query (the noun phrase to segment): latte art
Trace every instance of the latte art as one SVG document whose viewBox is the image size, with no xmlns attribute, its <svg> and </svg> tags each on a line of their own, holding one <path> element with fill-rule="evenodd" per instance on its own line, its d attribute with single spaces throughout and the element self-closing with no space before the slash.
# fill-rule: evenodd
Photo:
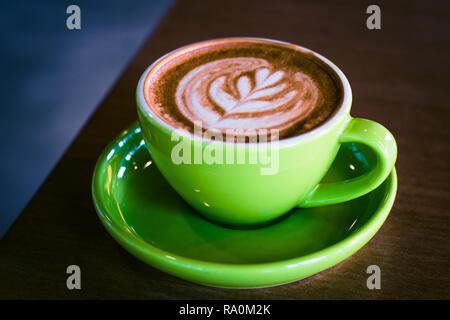
<svg viewBox="0 0 450 320">
<path fill-rule="evenodd" d="M 191 71 L 180 81 L 176 91 L 176 102 L 183 115 L 192 122 L 201 120 L 204 129 L 224 131 L 228 129 L 278 129 L 282 131 L 308 116 L 317 101 L 317 93 L 318 89 L 313 80 L 307 75 L 300 72 L 293 74 L 284 70 L 276 70 L 270 63 L 263 59 L 251 57 L 236 57 L 213 61 L 200 66 Z"/>
<path fill-rule="evenodd" d="M 343 95 L 339 78 L 332 69 L 312 53 L 296 46 L 262 39 L 246 38 L 232 38 L 207 41 L 195 44 L 176 50 L 158 61 L 150 70 L 144 82 L 144 97 L 153 114 L 172 128 L 195 134 L 200 133 L 193 129 L 201 124 L 203 131 L 241 137 L 245 142 L 250 142 L 250 137 L 262 136 L 268 133 L 271 141 L 271 134 L 282 139 L 298 135 L 311 130 L 325 122 L 339 106 Z"/>
</svg>

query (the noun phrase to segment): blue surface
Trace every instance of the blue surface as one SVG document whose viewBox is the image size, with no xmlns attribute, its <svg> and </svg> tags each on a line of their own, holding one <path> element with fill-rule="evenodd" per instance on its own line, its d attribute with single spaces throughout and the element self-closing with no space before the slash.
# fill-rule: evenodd
<svg viewBox="0 0 450 320">
<path fill-rule="evenodd" d="M 53 167 L 137 50 L 171 4 L 171 0 L 141 1 L 50 1 L 28 2 L 21 0 L 0 3 L 1 39 L 0 56 L 2 113 L 0 131 L 2 142 L 0 193 L 0 238 L 17 217 Z M 66 26 L 66 8 L 73 3 L 81 8 L 81 30 L 68 30 Z"/>
</svg>

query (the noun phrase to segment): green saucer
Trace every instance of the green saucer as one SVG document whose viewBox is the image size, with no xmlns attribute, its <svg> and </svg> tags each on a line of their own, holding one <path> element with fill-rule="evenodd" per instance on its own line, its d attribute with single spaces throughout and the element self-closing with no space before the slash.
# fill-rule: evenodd
<svg viewBox="0 0 450 320">
<path fill-rule="evenodd" d="M 257 288 L 275 286 L 299 280 L 331 267 L 353 254 L 371 239 L 386 219 L 395 199 L 397 184 L 395 169 L 381 186 L 372 192 L 358 199 L 336 205 L 305 209 L 294 209 L 281 220 L 269 226 L 257 229 L 241 230 L 224 227 L 204 219 L 179 197 L 162 176 L 154 164 L 145 146 L 138 124 L 133 124 L 112 142 L 99 158 L 94 173 L 92 189 L 94 203 L 100 219 L 107 230 L 118 243 L 136 257 L 156 268 L 183 279 L 208 286 L 231 288 Z M 339 151 L 337 158 L 325 179 L 329 181 L 347 179 L 361 174 L 373 165 L 374 160 L 370 152 L 361 145 L 344 144 Z"/>
</svg>

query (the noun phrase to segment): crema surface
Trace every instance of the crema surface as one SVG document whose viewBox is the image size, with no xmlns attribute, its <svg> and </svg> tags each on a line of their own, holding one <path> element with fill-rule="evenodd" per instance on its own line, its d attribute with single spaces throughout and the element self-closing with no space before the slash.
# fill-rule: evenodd
<svg viewBox="0 0 450 320">
<path fill-rule="evenodd" d="M 173 127 L 194 133 L 194 123 L 200 124 L 204 130 L 229 134 L 247 136 L 260 133 L 264 129 L 276 129 L 280 138 L 295 136 L 308 131 L 320 125 L 330 117 L 340 104 L 342 96 L 342 87 L 338 77 L 332 69 L 311 53 L 303 51 L 294 46 L 259 40 L 227 39 L 212 41 L 183 48 L 171 54 L 158 63 L 148 75 L 144 87 L 144 95 L 148 104 L 159 117 Z"/>
</svg>

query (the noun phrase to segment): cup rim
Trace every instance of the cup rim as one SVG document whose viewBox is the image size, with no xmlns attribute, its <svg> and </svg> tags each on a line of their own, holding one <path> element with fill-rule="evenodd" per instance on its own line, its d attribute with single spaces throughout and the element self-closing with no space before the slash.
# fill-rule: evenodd
<svg viewBox="0 0 450 320">
<path fill-rule="evenodd" d="M 318 53 L 302 46 L 283 41 L 266 38 L 256 37 L 225 37 L 206 40 L 195 42 L 175 49 L 162 56 L 148 66 L 141 76 L 137 86 L 138 108 L 141 108 L 157 124 L 161 126 L 165 129 L 182 137 L 201 142 L 214 142 L 220 144 L 250 147 L 259 145 L 261 142 L 235 142 L 206 139 L 203 136 L 199 137 L 187 131 L 174 127 L 160 118 L 152 109 L 148 104 L 144 94 L 144 87 L 149 74 L 160 62 L 177 53 L 202 47 L 214 42 L 233 40 L 252 41 L 258 41 L 272 43 L 292 47 L 298 50 L 312 54 L 333 70 L 341 82 L 343 91 L 343 95 L 340 104 L 330 117 L 321 124 L 309 131 L 290 137 L 276 140 L 280 147 L 285 146 L 294 145 L 327 132 L 345 115 L 349 113 L 352 101 L 352 93 L 350 83 L 344 74 L 335 64 L 325 57 Z"/>
</svg>

